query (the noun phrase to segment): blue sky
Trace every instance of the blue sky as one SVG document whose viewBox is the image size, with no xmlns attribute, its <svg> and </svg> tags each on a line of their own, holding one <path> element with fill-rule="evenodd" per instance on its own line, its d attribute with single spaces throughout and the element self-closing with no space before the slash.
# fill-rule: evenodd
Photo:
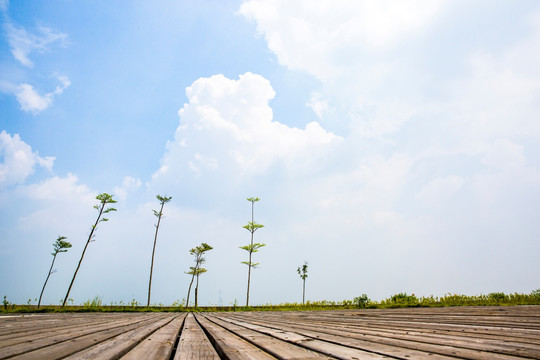
<svg viewBox="0 0 540 360">
<path fill-rule="evenodd" d="M 295 269 L 308 260 L 307 299 L 344 300 L 365 293 L 377 300 L 402 291 L 422 296 L 451 293 L 528 292 L 538 288 L 540 233 L 538 218 L 540 199 L 540 6 L 537 1 L 317 1 L 284 2 L 277 0 L 128 2 L 2 1 L 0 54 L 0 295 L 18 303 L 37 298 L 51 260 L 52 242 L 62 234 L 74 247 L 58 258 L 44 295 L 44 303 L 57 303 L 64 295 L 95 217 L 95 196 L 103 191 L 116 195 L 118 212 L 99 227 L 70 294 L 76 304 L 100 295 L 105 302 L 145 301 L 158 194 L 173 196 L 164 211 L 156 252 L 152 302 L 168 304 L 186 297 L 190 278 L 183 273 L 193 264 L 188 250 L 204 241 L 215 247 L 207 256 L 207 273 L 201 277 L 200 304 L 245 302 L 247 267 L 241 263 L 247 256 L 239 247 L 249 242 L 249 233 L 241 227 L 250 219 L 250 195 L 262 198 L 255 206 L 255 220 L 265 225 L 255 240 L 268 244 L 254 258 L 262 264 L 252 274 L 251 303 L 260 304 L 301 300 L 301 281 Z"/>
</svg>

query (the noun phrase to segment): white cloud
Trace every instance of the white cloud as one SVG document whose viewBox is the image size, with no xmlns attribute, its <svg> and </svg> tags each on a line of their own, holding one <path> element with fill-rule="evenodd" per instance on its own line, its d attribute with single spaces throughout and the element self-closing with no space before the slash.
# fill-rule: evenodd
<svg viewBox="0 0 540 360">
<path fill-rule="evenodd" d="M 4 130 L 0 134 L 0 158 L 4 160 L 0 165 L 0 186 L 6 186 L 14 184 L 23 183 L 27 177 L 34 173 L 36 165 L 42 167 L 51 172 L 54 161 L 55 157 L 40 157 L 37 152 L 33 152 L 30 146 L 21 140 L 20 136 L 16 134 L 12 136 Z"/>
<path fill-rule="evenodd" d="M 141 180 L 130 176 L 129 176 L 124 177 L 124 178 L 121 186 L 117 186 L 113 188 L 114 193 L 118 198 L 120 200 L 124 201 L 127 199 L 128 193 L 137 190 L 141 187 Z"/>
<path fill-rule="evenodd" d="M 52 102 L 52 96 L 42 96 L 34 89 L 32 85 L 28 84 L 21 84 L 18 88 L 16 95 L 18 101 L 23 111 L 32 112 L 37 113 L 44 110 L 50 106 Z"/>
<path fill-rule="evenodd" d="M 325 130 L 316 122 L 308 123 L 304 129 L 292 128 L 274 120 L 272 110 L 268 103 L 276 95 L 267 79 L 255 74 L 247 73 L 240 76 L 238 80 L 232 80 L 220 75 L 198 79 L 186 91 L 189 101 L 179 112 L 180 122 L 174 141 L 168 144 L 168 150 L 163 159 L 161 168 L 153 178 L 185 176 L 185 172 L 179 169 L 188 167 L 195 176 L 199 176 L 205 172 L 227 174 L 233 177 L 263 173 L 276 162 L 280 162 L 286 166 L 300 165 L 311 161 L 317 157 L 318 151 L 326 146 L 341 141 L 339 137 Z"/>
<path fill-rule="evenodd" d="M 92 220 L 93 207 L 97 202 L 96 193 L 83 184 L 80 184 L 77 176 L 73 174 L 68 174 L 64 177 L 55 176 L 36 183 L 18 186 L 14 193 L 18 202 L 26 199 L 31 205 L 26 208 L 31 211 L 19 217 L 17 225 L 26 232 L 46 230 L 48 232 L 67 235 L 70 239 L 75 233 L 79 238 L 83 238 Z"/>
<path fill-rule="evenodd" d="M 56 87 L 54 91 L 41 95 L 29 84 L 22 84 L 18 86 L 15 95 L 23 111 L 30 112 L 36 114 L 46 109 L 51 106 L 55 96 L 62 94 L 65 89 L 71 85 L 70 80 L 65 76 L 57 76 L 61 84 Z"/>
<path fill-rule="evenodd" d="M 409 36 L 433 21 L 442 6 L 443 1 L 422 0 L 406 1 L 388 0 L 384 1 L 348 0 L 333 1 L 327 0 L 314 2 L 306 0 L 291 2 L 279 0 L 250 0 L 244 2 L 239 9 L 239 13 L 256 22 L 258 32 L 264 36 L 270 50 L 276 54 L 280 63 L 292 69 L 306 70 L 321 79 L 326 79 L 343 71 L 342 67 L 352 60 L 356 62 L 363 49 L 372 49 L 391 45 L 401 38 Z"/>
<path fill-rule="evenodd" d="M 415 198 L 420 200 L 429 205 L 443 204 L 443 201 L 446 201 L 457 192 L 462 188 L 466 181 L 463 177 L 457 176 L 450 176 L 445 178 L 438 178 L 434 180 L 423 186 L 419 193 L 415 194 Z"/>
<path fill-rule="evenodd" d="M 33 67 L 34 65 L 29 56 L 33 51 L 44 52 L 48 51 L 51 44 L 56 43 L 60 43 L 60 45 L 65 45 L 67 41 L 67 35 L 44 26 L 39 26 L 37 34 L 28 33 L 24 28 L 7 21 L 4 26 L 4 29 L 7 35 L 7 39 L 10 46 L 12 55 L 23 65 L 27 67 Z"/>
<path fill-rule="evenodd" d="M 307 106 L 309 107 L 315 112 L 319 119 L 323 119 L 326 113 L 332 111 L 328 103 L 328 100 L 322 99 L 322 95 L 319 93 L 312 93 L 310 99 L 306 105 Z"/>
<path fill-rule="evenodd" d="M 56 176 L 47 179 L 42 182 L 26 185 L 18 189 L 18 191 L 22 192 L 29 198 L 36 200 L 43 200 L 47 201 L 52 200 L 56 200 L 62 202 L 62 199 L 77 198 L 82 198 L 88 201 L 92 200 L 95 196 L 88 188 L 87 186 L 78 184 L 78 177 L 75 175 L 70 173 L 64 178 Z"/>
</svg>

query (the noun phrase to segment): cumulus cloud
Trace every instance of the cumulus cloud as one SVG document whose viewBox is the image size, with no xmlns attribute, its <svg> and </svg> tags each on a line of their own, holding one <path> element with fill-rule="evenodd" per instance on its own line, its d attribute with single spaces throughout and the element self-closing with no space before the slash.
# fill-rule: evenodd
<svg viewBox="0 0 540 360">
<path fill-rule="evenodd" d="M 22 183 L 35 171 L 36 166 L 40 166 L 51 172 L 55 157 L 40 157 L 37 152 L 32 151 L 32 148 L 22 140 L 18 134 L 12 136 L 4 130 L 0 133 L 0 158 L 4 160 L 0 164 L 0 186 L 7 186 Z"/>
<path fill-rule="evenodd" d="M 114 187 L 114 193 L 118 198 L 118 199 L 123 201 L 127 199 L 128 193 L 136 190 L 140 188 L 142 183 L 141 184 L 141 180 L 130 176 L 126 176 L 123 180 L 122 184 L 123 185 Z"/>
<path fill-rule="evenodd" d="M 445 1 L 370 2 L 364 1 L 299 1 L 292 4 L 277 0 L 247 0 L 240 6 L 239 13 L 256 23 L 258 31 L 280 63 L 290 69 L 305 72 L 320 80 L 320 87 L 314 91 L 308 103 L 326 129 L 343 135 L 342 146 L 330 154 L 333 168 L 325 164 L 325 175 L 302 184 L 302 188 L 290 189 L 288 196 L 311 204 L 310 210 L 300 210 L 312 222 L 299 225 L 306 232 L 312 226 L 318 228 L 310 233 L 315 238 L 326 231 L 319 226 L 330 219 L 344 236 L 359 233 L 377 243 L 371 250 L 383 264 L 386 259 L 404 263 L 409 259 L 418 259 L 416 252 L 428 251 L 430 258 L 462 265 L 462 269 L 475 269 L 472 263 L 463 263 L 461 245 L 467 238 L 470 260 L 481 264 L 485 239 L 499 239 L 501 245 L 517 233 L 523 234 L 521 244 L 530 250 L 539 228 L 528 214 L 538 210 L 538 150 L 535 144 L 540 133 L 539 116 L 540 73 L 537 65 L 540 60 L 540 12 L 537 4 L 513 18 L 507 17 L 508 3 L 496 8 L 486 3 L 474 8 Z M 494 35 L 503 22 L 505 27 L 522 26 L 502 41 Z M 315 206 L 329 215 L 315 220 L 311 211 Z M 477 19 L 488 15 L 493 19 L 493 26 L 476 23 Z M 492 255 L 500 260 L 511 254 L 517 258 L 517 252 L 501 251 Z M 482 278 L 493 284 L 498 284 L 496 277 L 481 274 Z M 500 231 L 500 224 L 510 218 L 514 220 L 506 225 L 506 232 Z M 456 29 L 464 29 L 475 37 L 465 36 Z M 447 286 L 460 283 L 447 278 Z M 532 255 L 524 263 L 533 264 Z"/>
<path fill-rule="evenodd" d="M 30 112 L 36 114 L 46 109 L 52 105 L 55 96 L 62 94 L 65 89 L 71 85 L 70 80 L 65 76 L 58 76 L 58 80 L 60 81 L 60 85 L 57 86 L 54 91 L 41 95 L 36 91 L 32 85 L 24 83 L 18 86 L 15 93 L 17 99 L 23 111 Z"/>
<path fill-rule="evenodd" d="M 392 0 L 374 2 L 365 0 L 360 1 L 350 0 L 331 1 L 327 0 L 315 2 L 304 0 L 292 3 L 280 0 L 250 0 L 244 2 L 239 9 L 239 13 L 256 22 L 258 32 L 264 36 L 270 50 L 275 53 L 280 63 L 292 69 L 306 70 L 321 79 L 326 79 L 341 72 L 341 68 L 352 60 L 356 61 L 364 48 L 372 49 L 392 45 L 399 39 L 409 36 L 433 21 L 443 4 L 443 1 L 417 0 L 404 2 Z"/>
<path fill-rule="evenodd" d="M 18 26 L 10 21 L 7 21 L 4 26 L 11 52 L 15 59 L 19 61 L 23 65 L 30 68 L 34 66 L 34 63 L 30 60 L 29 56 L 33 51 L 42 52 L 48 51 L 51 44 L 58 43 L 63 46 L 67 43 L 67 35 L 45 26 L 39 26 L 36 33 L 33 34 L 28 32 L 25 28 Z"/>
<path fill-rule="evenodd" d="M 204 173 L 227 174 L 233 177 L 239 177 L 263 173 L 270 167 L 279 162 L 285 166 L 312 161 L 322 148 L 341 141 L 340 137 L 323 129 L 319 123 L 311 122 L 302 129 L 290 127 L 275 120 L 269 102 L 275 95 L 269 81 L 259 75 L 248 73 L 239 76 L 238 80 L 229 79 L 222 75 L 217 75 L 196 80 L 186 91 L 189 100 L 179 112 L 180 122 L 174 140 L 168 144 L 168 150 L 163 159 L 160 170 L 154 175 L 154 179 L 161 177 L 185 176 L 185 172 L 179 169 L 188 169 L 196 177 Z"/>
</svg>

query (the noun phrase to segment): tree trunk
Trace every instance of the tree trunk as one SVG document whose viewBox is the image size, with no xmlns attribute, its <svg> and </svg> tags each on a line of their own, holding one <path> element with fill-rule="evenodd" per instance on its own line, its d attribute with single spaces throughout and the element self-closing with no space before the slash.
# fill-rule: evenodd
<svg viewBox="0 0 540 360">
<path fill-rule="evenodd" d="M 247 291 L 246 306 L 249 306 L 249 302 L 250 282 L 250 276 L 252 265 L 252 257 L 253 245 L 254 229 L 252 229 L 251 232 L 251 246 L 249 254 L 248 275 Z M 252 201 L 252 222 L 250 223 L 254 224 L 254 204 Z"/>
<path fill-rule="evenodd" d="M 249 256 L 248 273 L 247 289 L 247 293 L 246 306 L 249 306 L 249 301 L 250 283 L 250 276 L 252 260 L 252 253 L 250 250 Z"/>
<path fill-rule="evenodd" d="M 187 298 L 186 303 L 186 307 L 190 306 L 189 305 L 189 300 L 191 288 L 194 280 L 195 274 L 193 274 L 188 290 Z"/>
<path fill-rule="evenodd" d="M 305 279 L 303 279 L 303 304 L 305 304 Z"/>
<path fill-rule="evenodd" d="M 40 307 L 40 305 L 43 293 L 49 278 L 52 272 L 53 268 L 53 267 L 57 253 L 53 256 L 53 260 L 48 274 L 42 289 L 39 299 L 37 307 L 38 310 Z"/>
<path fill-rule="evenodd" d="M 195 292 L 195 308 L 197 308 L 198 304 L 198 291 L 199 279 L 199 275 L 197 275 L 197 278 Z"/>
<path fill-rule="evenodd" d="M 162 213 L 162 210 L 164 206 L 164 202 L 162 202 L 161 205 L 160 211 L 159 213 L 158 222 L 156 226 L 155 239 L 154 238 L 153 250 L 152 254 L 151 265 L 149 281 L 148 297 L 147 302 L 147 307 L 150 307 L 151 289 L 152 280 L 153 268 L 155 251 L 157 239 L 158 232 Z"/>
<path fill-rule="evenodd" d="M 106 204 L 107 203 L 102 203 L 101 206 L 99 214 L 88 238 L 87 242 L 85 246 L 77 267 L 71 282 L 68 289 L 67 293 L 63 302 L 62 307 L 64 307 L 67 301 L 72 287 L 77 274 L 80 267 L 85 254 L 87 248 L 91 240 L 99 222 Z"/>
</svg>

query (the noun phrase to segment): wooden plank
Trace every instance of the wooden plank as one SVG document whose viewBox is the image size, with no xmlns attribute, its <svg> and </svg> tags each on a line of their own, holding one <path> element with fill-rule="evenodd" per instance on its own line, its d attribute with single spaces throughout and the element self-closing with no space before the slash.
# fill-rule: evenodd
<svg viewBox="0 0 540 360">
<path fill-rule="evenodd" d="M 484 337 L 478 337 L 474 334 L 446 333 L 407 331 L 388 329 L 382 330 L 379 328 L 354 327 L 350 323 L 346 325 L 337 323 L 333 321 L 326 323 L 320 319 L 316 322 L 310 320 L 310 326 L 318 329 L 341 330 L 345 331 L 351 334 L 359 334 L 364 336 L 369 335 L 394 339 L 398 339 L 423 343 L 429 343 L 439 345 L 446 345 L 468 349 L 486 351 L 491 351 L 495 353 L 528 357 L 533 357 L 540 352 L 540 345 L 532 342 L 525 343 L 507 338 L 503 339 L 492 339 Z"/>
<path fill-rule="evenodd" d="M 67 357 L 63 360 L 99 360 L 118 359 L 124 355 L 146 338 L 156 331 L 170 322 L 174 319 L 174 315 L 170 315 L 166 317 L 158 316 L 154 316 L 150 322 L 145 323 L 134 329 L 128 331 L 108 340 L 104 341 L 84 350 Z"/>
<path fill-rule="evenodd" d="M 63 329 L 84 326 L 89 326 L 98 324 L 109 323 L 112 319 L 116 320 L 133 318 L 133 313 L 128 316 L 121 314 L 116 314 L 88 313 L 86 314 L 55 314 L 33 315 L 29 315 L 22 317 L 15 322 L 8 323 L 4 322 L 0 322 L 0 340 L 12 338 L 17 338 L 29 334 L 47 333 L 59 329 Z"/>
<path fill-rule="evenodd" d="M 223 328 L 216 325 L 203 317 L 198 317 L 197 319 L 199 323 L 206 331 L 217 352 L 222 358 L 230 360 L 257 360 L 276 359 L 276 358 L 258 348 Z"/>
<path fill-rule="evenodd" d="M 302 341 L 311 343 L 313 339 L 309 339 L 304 337 L 300 337 L 296 334 L 285 334 L 283 332 L 277 336 L 272 336 L 276 334 L 269 334 L 235 324 L 231 322 L 227 322 L 213 316 L 204 316 L 209 320 L 251 343 L 277 358 L 284 359 L 327 359 L 329 355 L 328 353 L 323 354 L 306 349 L 302 345 Z M 381 359 L 381 357 L 368 357 L 373 354 L 365 354 L 365 359 Z M 295 341 L 291 341 L 291 335 L 295 337 Z"/>
<path fill-rule="evenodd" d="M 184 323 L 176 352 L 173 360 L 196 360 L 200 359 L 211 360 L 216 360 L 220 358 L 210 341 L 195 319 L 194 315 L 191 312 L 186 318 Z"/>
<path fill-rule="evenodd" d="M 138 328 L 140 325 L 140 321 L 121 326 L 115 326 L 111 328 L 103 328 L 99 331 L 69 339 L 65 341 L 36 349 L 11 358 L 9 359 L 24 360 L 33 360 L 37 359 L 44 360 L 50 360 L 63 358 L 101 342 L 109 339 L 128 331 Z"/>
<path fill-rule="evenodd" d="M 340 337 L 322 336 L 319 333 L 302 330 L 297 332 L 296 329 L 288 329 L 280 327 L 274 327 L 269 323 L 257 324 L 253 322 L 249 323 L 245 322 L 235 322 L 247 327 L 308 348 L 336 358 L 376 359 L 388 358 L 390 356 L 399 358 L 444 360 L 454 358 L 409 349 L 405 349 L 398 347 L 381 345 L 376 343 L 364 342 L 358 341 L 354 342 L 348 341 Z M 229 318 L 227 320 L 235 321 Z"/>
<path fill-rule="evenodd" d="M 313 315 L 302 316 L 302 321 L 309 321 L 313 324 L 325 324 L 335 326 L 360 326 L 381 331 L 409 332 L 413 329 L 421 329 L 426 332 L 435 332 L 447 334 L 462 335 L 468 338 L 473 337 L 499 340 L 503 339 L 532 344 L 538 344 L 540 340 L 540 324 L 527 323 L 525 328 L 518 327 L 513 323 L 506 323 L 505 327 L 495 326 L 483 326 L 463 324 L 465 322 L 473 322 L 466 315 L 464 311 L 456 309 L 455 312 L 462 315 L 453 317 L 452 324 L 447 323 L 435 314 L 440 313 L 440 309 L 433 309 L 435 315 L 429 320 L 425 319 L 413 321 L 397 320 L 392 320 L 393 311 L 389 310 L 387 318 L 382 318 L 380 311 L 376 311 L 375 315 L 371 314 L 371 310 L 347 312 L 340 317 L 340 312 L 322 314 L 318 316 Z M 509 314 L 514 317 L 518 314 L 524 314 L 520 307 L 508 307 L 516 310 L 505 310 L 504 314 Z M 287 321 L 293 323 L 298 322 L 297 315 L 287 316 Z M 536 307 L 536 312 L 529 310 L 525 314 L 535 313 L 540 315 L 540 307 Z M 417 309 L 405 309 L 410 311 L 410 316 L 415 315 Z M 490 325 L 497 323 L 501 325 L 500 321 L 493 321 Z M 496 311 L 486 309 L 486 312 L 493 313 Z M 457 318 L 461 318 L 461 323 L 457 323 Z M 431 308 L 422 312 L 431 311 Z M 399 314 L 404 314 L 402 310 Z"/>
<path fill-rule="evenodd" d="M 90 315 L 82 318 L 77 318 L 77 322 L 70 319 L 63 319 L 47 324 L 52 326 L 49 327 L 42 323 L 34 324 L 35 328 L 31 331 L 17 332 L 11 335 L 4 336 L 0 337 L 0 347 L 3 348 L 13 345 L 25 343 L 31 343 L 35 345 L 41 340 L 48 345 L 51 341 L 58 342 L 63 341 L 62 338 L 66 339 L 91 332 L 95 328 L 110 327 L 111 322 L 120 325 L 144 320 L 143 318 L 130 316 L 130 317 L 119 316 L 115 317 L 102 317 L 97 314 L 94 316 Z"/>
<path fill-rule="evenodd" d="M 171 356 L 176 339 L 181 329 L 184 320 L 187 314 L 183 314 L 181 315 L 177 315 L 171 322 L 164 326 L 140 343 L 120 359 L 126 360 L 143 359 L 164 360 L 168 360 Z"/>
<path fill-rule="evenodd" d="M 17 355 L 23 356 L 24 353 L 34 354 L 38 351 L 43 351 L 43 353 L 52 354 L 58 353 L 67 356 L 74 352 L 69 349 L 82 349 L 109 338 L 117 335 L 127 329 L 136 328 L 140 322 L 145 321 L 146 317 L 138 316 L 116 322 L 112 321 L 108 323 L 83 327 L 79 329 L 66 331 L 62 331 L 58 333 L 53 333 L 48 337 L 44 337 L 40 338 L 35 341 L 30 340 L 24 343 L 2 347 L 0 354 L 0 359 L 2 359 Z"/>
<path fill-rule="evenodd" d="M 499 353 L 509 350 L 502 345 L 493 349 L 489 345 L 481 346 L 474 349 L 465 341 L 458 342 L 458 341 L 445 340 L 434 344 L 427 342 L 422 338 L 399 338 L 383 336 L 380 334 L 366 334 L 363 329 L 361 334 L 356 334 L 349 329 L 345 331 L 308 323 L 302 323 L 298 322 L 294 323 L 265 319 L 262 321 L 250 321 L 253 323 L 264 326 L 274 326 L 278 329 L 282 330 L 295 331 L 304 335 L 355 347 L 376 351 L 372 346 L 376 344 L 377 349 L 381 345 L 392 346 L 396 348 L 407 349 L 446 356 L 461 357 L 475 359 L 506 359 L 519 358 L 522 356 L 535 356 L 536 352 L 528 352 L 523 349 L 516 349 L 513 354 L 504 354 Z"/>
</svg>

